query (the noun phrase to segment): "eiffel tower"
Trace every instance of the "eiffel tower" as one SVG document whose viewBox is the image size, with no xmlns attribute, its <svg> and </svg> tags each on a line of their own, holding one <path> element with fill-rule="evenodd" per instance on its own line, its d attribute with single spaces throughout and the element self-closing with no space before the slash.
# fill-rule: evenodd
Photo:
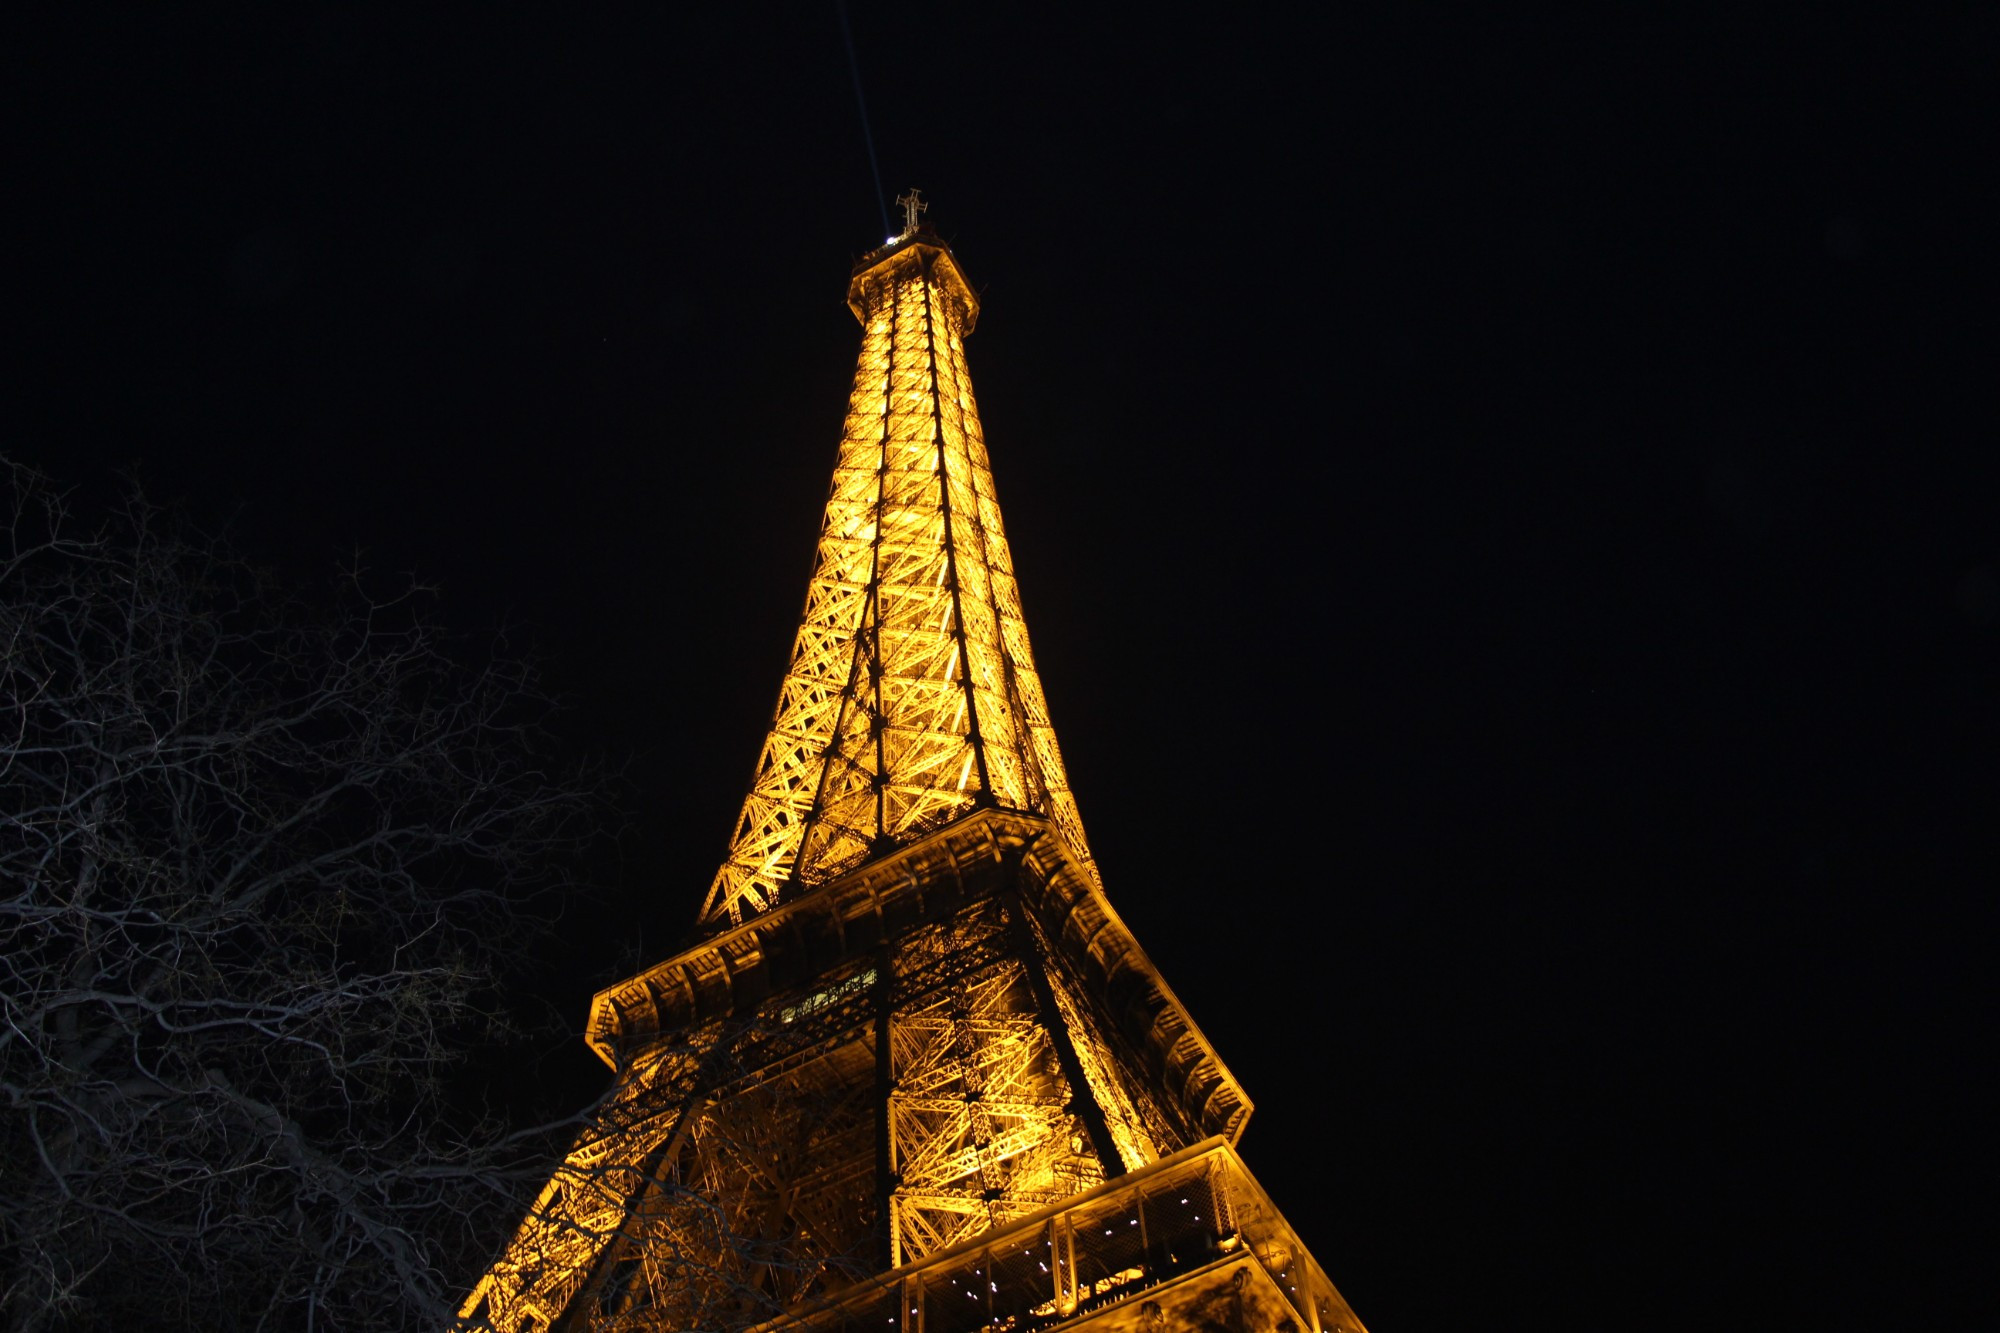
<svg viewBox="0 0 2000 1333">
<path fill-rule="evenodd" d="M 1364 1333 L 1356 1318 L 1236 1153 L 1252 1104 L 1109 903 L 1077 813 L 1032 655 L 963 348 L 980 309 L 975 293 L 911 191 L 902 233 L 858 262 L 847 293 L 863 337 L 803 616 L 746 800 L 688 948 L 594 997 L 586 1040 L 615 1072 L 614 1086 L 459 1315 L 465 1331 L 767 1330 L 803 1333 L 971 1333 L 975 1330 L 1213 1330 L 1217 1333 Z"/>
</svg>

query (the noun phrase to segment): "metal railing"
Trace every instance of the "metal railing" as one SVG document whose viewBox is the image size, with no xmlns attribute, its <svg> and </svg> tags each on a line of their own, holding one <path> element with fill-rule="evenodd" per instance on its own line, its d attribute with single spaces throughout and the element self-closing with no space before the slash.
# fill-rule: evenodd
<svg viewBox="0 0 2000 1333">
<path fill-rule="evenodd" d="M 1362 1327 L 1226 1141 L 1215 1137 L 1033 1215 L 758 1326 L 756 1333 L 1030 1333 L 1138 1295 L 1204 1265 L 1247 1251 L 1290 1301 L 1302 1333 L 1358 1333 Z"/>
</svg>

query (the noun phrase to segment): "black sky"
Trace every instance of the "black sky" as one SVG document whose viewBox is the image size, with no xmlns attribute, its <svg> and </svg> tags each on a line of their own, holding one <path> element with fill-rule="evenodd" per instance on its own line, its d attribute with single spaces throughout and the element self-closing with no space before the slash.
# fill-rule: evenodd
<svg viewBox="0 0 2000 1333">
<path fill-rule="evenodd" d="M 851 19 L 887 189 L 921 186 L 985 303 L 969 352 L 1039 659 L 1087 824 L 1118 906 L 1258 1103 L 1246 1154 L 1364 1318 L 1379 1330 L 1856 1323 L 1977 1295 L 1996 1175 L 1990 1130 L 1991 847 L 2000 721 L 2000 470 L 1995 451 L 1994 94 L 2000 8 L 1772 14 L 1668 6 L 1495 18 L 1430 4 L 1184 18 L 998 6 L 981 15 L 853 1 Z M 846 57 L 832 3 L 625 13 L 486 5 L 74 7 L 5 43 L 9 347 L 0 448 L 91 489 L 127 464 L 262 560 L 306 579 L 351 551 L 443 582 L 447 617 L 472 632 L 508 621 L 545 656 L 578 745 L 630 756 L 640 830 L 549 989 L 569 1005 L 685 933 L 740 800 L 795 624 L 857 339 L 842 298 L 849 261 L 882 238 Z"/>
</svg>

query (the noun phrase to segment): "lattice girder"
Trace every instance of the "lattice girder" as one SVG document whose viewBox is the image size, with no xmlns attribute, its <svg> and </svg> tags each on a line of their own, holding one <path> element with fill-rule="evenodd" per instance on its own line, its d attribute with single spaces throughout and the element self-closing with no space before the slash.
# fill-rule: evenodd
<svg viewBox="0 0 2000 1333">
<path fill-rule="evenodd" d="M 807 1301 L 892 1262 L 935 1253 L 1088 1188 L 1112 1165 L 1127 1170 L 1205 1134 L 1239 1132 L 1247 1106 L 1047 819 L 993 810 L 975 812 L 806 896 L 709 938 L 597 998 L 591 1040 L 620 1073 L 615 1092 L 467 1306 L 467 1326 L 525 1330 L 567 1311 L 575 1329 L 731 1327 L 790 1302 Z M 774 1123 L 762 1136 L 731 1130 L 732 1117 L 755 1105 Z M 871 1131 L 835 1130 L 843 1106 L 870 1111 Z M 704 1203 L 717 1191 L 748 1200 L 734 1212 Z M 1093 1106 L 1116 1150 L 1080 1119 Z M 1101 998 L 1116 994 L 1129 1008 L 1105 1010 Z M 883 1153 L 903 1166 L 883 1175 Z M 784 1107 L 831 1107 L 808 1116 Z"/>
<path fill-rule="evenodd" d="M 896 1011 L 889 1028 L 893 1073 L 887 1107 L 894 1186 L 890 1199 L 892 1262 L 909 1262 L 1103 1179 L 1103 1167 L 1089 1148 L 1089 1135 L 1071 1108 L 1077 1094 L 1061 1072 L 1048 1025 L 1028 985 L 1027 962 L 1018 955 L 1020 937 L 1001 906 L 991 905 L 923 935 L 906 947 L 905 959 L 920 969 L 926 960 L 982 960 L 928 991 L 927 999 Z"/>
<path fill-rule="evenodd" d="M 513 1332 L 738 1328 L 876 1284 L 871 1274 L 928 1261 L 1206 1137 L 1239 1135 L 1250 1105 L 1106 901 L 1073 802 L 1032 655 L 962 347 L 978 305 L 946 249 L 917 233 L 872 256 L 849 289 L 863 340 L 802 616 L 751 783 L 691 948 L 596 997 L 587 1038 L 618 1074 L 615 1089 L 465 1307 L 463 1326 Z"/>
<path fill-rule="evenodd" d="M 849 297 L 864 332 L 800 627 L 748 797 L 702 913 L 709 922 L 738 922 L 983 804 L 1040 813 L 1056 822 L 1086 867 L 1090 859 L 1033 663 L 963 347 L 977 304 L 944 248 L 919 234 L 886 248 L 857 274 Z"/>
</svg>

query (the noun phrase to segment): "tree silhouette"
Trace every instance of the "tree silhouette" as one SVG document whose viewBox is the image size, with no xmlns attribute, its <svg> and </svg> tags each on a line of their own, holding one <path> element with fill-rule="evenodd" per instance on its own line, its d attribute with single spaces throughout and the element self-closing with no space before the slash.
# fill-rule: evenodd
<svg viewBox="0 0 2000 1333">
<path fill-rule="evenodd" d="M 427 591 L 409 583 L 385 598 L 350 571 L 323 605 L 290 594 L 219 544 L 196 537 L 138 494 L 91 526 L 43 476 L 0 461 L 0 468 L 0 1074 L 0 1307 L 15 1330 L 97 1327 L 379 1329 L 441 1325 L 546 1172 L 552 1137 L 469 1114 L 451 1086 L 465 1055 L 509 1022 L 504 979 L 535 920 L 522 906 L 560 885 L 589 825 L 589 785 L 548 768 L 541 725 L 549 708 L 528 667 L 503 655 L 463 668 L 426 614 Z"/>
</svg>

